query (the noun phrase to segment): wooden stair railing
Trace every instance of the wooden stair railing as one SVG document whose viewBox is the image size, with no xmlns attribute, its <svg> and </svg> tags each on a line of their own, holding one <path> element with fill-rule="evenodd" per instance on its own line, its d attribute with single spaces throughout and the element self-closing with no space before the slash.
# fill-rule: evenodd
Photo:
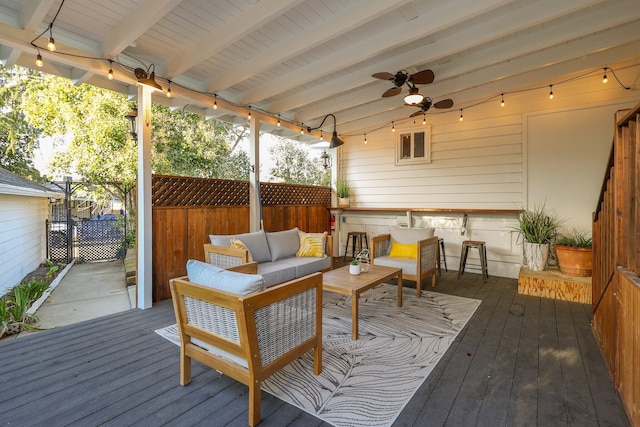
<svg viewBox="0 0 640 427">
<path fill-rule="evenodd" d="M 599 345 L 616 389 L 619 393 L 630 422 L 633 426 L 640 426 L 640 339 L 640 228 L 640 133 L 638 128 L 640 121 L 640 103 L 632 109 L 616 112 L 616 124 L 613 144 L 599 199 L 593 217 L 593 296 L 593 332 Z"/>
</svg>

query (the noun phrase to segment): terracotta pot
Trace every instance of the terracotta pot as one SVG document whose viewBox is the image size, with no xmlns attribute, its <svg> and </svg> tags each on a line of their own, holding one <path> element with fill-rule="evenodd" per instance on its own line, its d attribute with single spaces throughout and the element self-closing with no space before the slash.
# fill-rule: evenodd
<svg viewBox="0 0 640 427">
<path fill-rule="evenodd" d="M 591 276 L 592 272 L 592 248 L 583 248 L 564 246 L 555 246 L 557 256 L 560 270 L 564 274 L 572 276 L 585 277 Z"/>
</svg>

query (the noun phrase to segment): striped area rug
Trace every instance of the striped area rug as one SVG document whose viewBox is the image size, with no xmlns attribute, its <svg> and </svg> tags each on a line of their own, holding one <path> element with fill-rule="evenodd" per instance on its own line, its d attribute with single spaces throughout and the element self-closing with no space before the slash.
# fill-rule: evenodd
<svg viewBox="0 0 640 427">
<path fill-rule="evenodd" d="M 351 298 L 325 292 L 323 306 L 323 373 L 319 376 L 313 375 L 313 358 L 310 352 L 284 368 L 263 383 L 262 389 L 337 427 L 357 426 L 361 427 L 390 426 L 444 354 L 479 305 L 481 301 L 432 292 L 423 292 L 421 298 L 416 298 L 414 289 L 404 289 L 403 307 L 397 307 L 397 287 L 384 284 L 360 295 L 360 338 L 356 341 L 351 340 Z M 155 331 L 175 343 L 179 343 L 174 326 Z"/>
</svg>

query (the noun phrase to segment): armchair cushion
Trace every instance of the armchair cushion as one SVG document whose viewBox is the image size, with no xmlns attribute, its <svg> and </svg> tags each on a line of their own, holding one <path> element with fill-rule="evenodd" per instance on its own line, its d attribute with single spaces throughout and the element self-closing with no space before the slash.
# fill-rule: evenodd
<svg viewBox="0 0 640 427">
<path fill-rule="evenodd" d="M 271 258 L 270 261 L 276 261 L 287 258 L 294 257 L 298 251 L 300 244 L 298 235 L 299 229 L 296 227 L 292 229 L 278 232 L 271 232 L 265 233 L 271 254 Z"/>
<path fill-rule="evenodd" d="M 242 241 L 249 249 L 252 255 L 254 261 L 258 262 L 258 263 L 271 261 L 271 255 L 265 232 L 262 230 L 256 232 L 233 235 L 209 235 L 212 244 L 218 246 L 229 247 L 232 238 L 234 237 Z"/>
<path fill-rule="evenodd" d="M 187 272 L 190 282 L 231 293 L 241 295 L 248 295 L 265 289 L 265 281 L 260 275 L 246 274 L 225 270 L 210 264 L 195 260 L 189 260 L 187 263 Z"/>
<path fill-rule="evenodd" d="M 391 227 L 390 232 L 391 238 L 391 242 L 394 242 L 406 244 L 414 244 L 417 242 L 434 236 L 435 228 L 413 228 Z"/>
<path fill-rule="evenodd" d="M 390 251 L 388 256 L 394 258 L 404 258 L 417 259 L 417 243 L 411 244 L 405 244 L 396 242 L 392 242 Z"/>
</svg>

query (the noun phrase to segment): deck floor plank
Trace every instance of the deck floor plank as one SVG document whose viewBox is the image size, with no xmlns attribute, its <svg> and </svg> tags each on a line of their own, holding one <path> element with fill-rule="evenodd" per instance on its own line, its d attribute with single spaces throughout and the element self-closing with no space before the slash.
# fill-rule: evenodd
<svg viewBox="0 0 640 427">
<path fill-rule="evenodd" d="M 629 425 L 591 330 L 589 305 L 556 301 L 517 294 L 517 280 L 492 277 L 484 284 L 479 274 L 467 272 L 458 280 L 456 271 L 450 270 L 437 278 L 437 286 L 426 290 L 480 299 L 482 303 L 473 317 L 393 424 L 398 426 L 487 425 L 497 426 L 528 425 Z M 133 425 L 197 425 L 246 426 L 248 414 L 247 387 L 194 361 L 192 383 L 184 387 L 179 385 L 179 348 L 155 334 L 154 330 L 175 322 L 171 301 L 164 301 L 147 310 L 133 310 L 0 342 L 0 351 L 4 363 L 0 365 L 0 425 L 99 425 L 110 426 Z M 264 392 L 262 396 L 262 426 L 329 426 L 315 417 Z"/>
</svg>

